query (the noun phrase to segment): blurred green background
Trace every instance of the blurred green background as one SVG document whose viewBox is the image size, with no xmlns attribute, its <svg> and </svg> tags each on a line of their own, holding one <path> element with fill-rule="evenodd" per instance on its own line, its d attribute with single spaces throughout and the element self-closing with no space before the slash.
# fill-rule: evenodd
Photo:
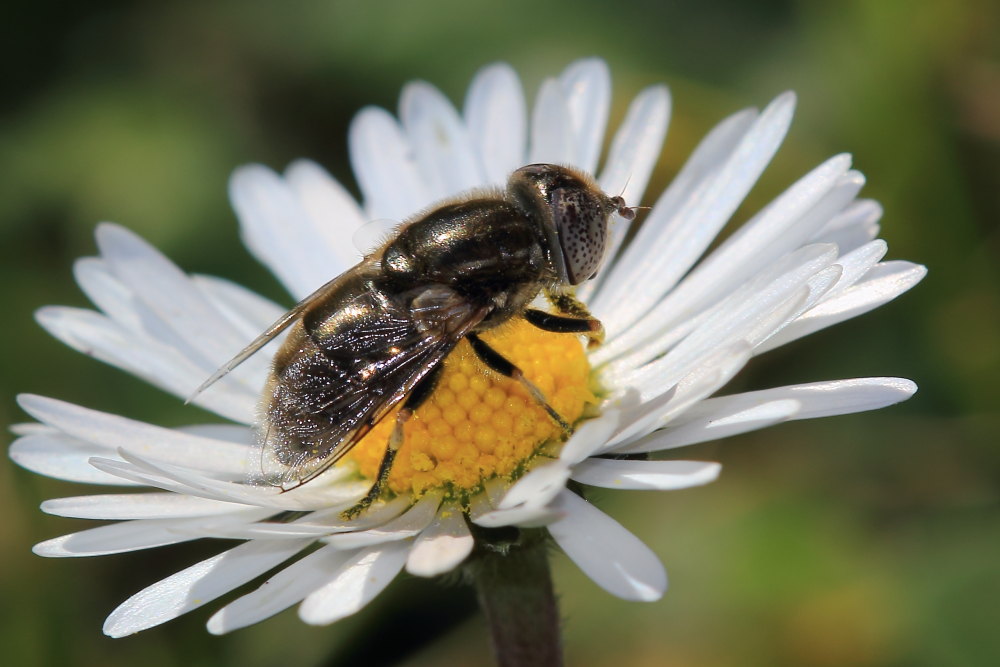
<svg viewBox="0 0 1000 667">
<path fill-rule="evenodd" d="M 500 59 L 516 66 L 531 97 L 541 80 L 583 55 L 607 58 L 614 77 L 613 125 L 641 87 L 665 81 L 674 94 L 673 124 L 649 193 L 660 191 L 704 132 L 724 116 L 792 87 L 801 99 L 790 137 L 736 219 L 741 220 L 833 152 L 849 151 L 869 180 L 863 195 L 881 200 L 890 255 L 929 265 L 926 282 L 883 309 L 758 358 L 740 375 L 731 390 L 871 374 L 914 378 L 922 389 L 910 402 L 880 412 L 788 425 L 683 452 L 726 464 L 718 483 L 670 494 L 605 492 L 595 500 L 655 549 L 671 572 L 671 591 L 657 604 L 626 603 L 602 592 L 561 555 L 555 559 L 569 665 L 1000 665 L 1000 515 L 998 511 L 1000 330 L 997 221 L 1000 213 L 1000 4 L 987 0 L 680 2 L 405 2 L 135 2 L 106 0 L 69 4 L 46 1 L 9 5 L 0 43 L 4 63 L 0 120 L 0 270 L 6 312 L 0 372 L 0 422 L 24 421 L 12 398 L 17 391 L 35 392 L 166 425 L 205 419 L 153 388 L 64 348 L 34 325 L 32 311 L 45 303 L 86 305 L 70 274 L 74 258 L 95 252 L 91 231 L 99 220 L 114 220 L 139 231 L 187 270 L 228 276 L 287 304 L 277 283 L 243 251 L 226 197 L 226 178 L 235 166 L 255 160 L 279 169 L 298 156 L 312 157 L 354 189 L 346 156 L 345 132 L 356 109 L 371 102 L 394 110 L 400 86 L 415 77 L 433 81 L 458 103 L 477 68 Z M 85 527 L 83 522 L 43 516 L 36 507 L 45 498 L 87 493 L 87 489 L 30 475 L 7 462 L 0 466 L 0 500 L 5 510 L 0 544 L 0 653 L 10 665 L 458 665 L 489 661 L 486 630 L 466 589 L 403 577 L 363 613 L 329 628 L 306 627 L 290 612 L 225 638 L 210 637 L 202 626 L 218 603 L 130 639 L 109 640 L 100 633 L 104 616 L 135 591 L 219 549 L 211 542 L 73 562 L 40 559 L 28 550 L 37 541 Z"/>
</svg>

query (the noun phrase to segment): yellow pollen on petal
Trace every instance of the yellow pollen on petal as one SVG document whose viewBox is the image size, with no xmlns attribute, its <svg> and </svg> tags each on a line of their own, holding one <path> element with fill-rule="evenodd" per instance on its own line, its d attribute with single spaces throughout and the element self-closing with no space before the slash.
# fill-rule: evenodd
<svg viewBox="0 0 1000 667">
<path fill-rule="evenodd" d="M 444 362 L 443 372 L 433 393 L 405 424 L 403 441 L 388 479 L 388 489 L 397 494 L 411 494 L 416 497 L 438 487 L 453 496 L 465 497 L 480 488 L 485 480 L 495 476 L 508 478 L 522 471 L 543 445 L 564 440 L 564 432 L 518 382 L 493 372 L 476 356 L 467 340 L 462 340 Z M 580 339 L 574 335 L 545 332 L 519 319 L 480 337 L 525 372 L 525 376 L 541 390 L 554 410 L 571 424 L 581 419 L 587 405 L 597 400 L 590 386 L 590 367 Z M 374 479 L 396 421 L 396 410 L 392 411 L 353 448 L 347 458 L 354 461 L 363 477 Z"/>
</svg>

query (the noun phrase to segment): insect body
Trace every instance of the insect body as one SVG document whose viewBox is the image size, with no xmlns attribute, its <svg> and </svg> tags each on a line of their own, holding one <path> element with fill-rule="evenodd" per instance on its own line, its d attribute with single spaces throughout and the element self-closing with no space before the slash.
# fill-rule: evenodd
<svg viewBox="0 0 1000 667">
<path fill-rule="evenodd" d="M 517 316 L 544 330 L 589 335 L 593 344 L 600 341 L 604 329 L 567 290 L 596 274 L 604 254 L 609 217 L 615 212 L 630 220 L 634 214 L 621 198 L 605 195 L 587 176 L 566 167 L 538 163 L 514 171 L 504 191 L 475 192 L 444 203 L 402 225 L 394 236 L 360 263 L 307 297 L 204 384 L 203 389 L 243 361 L 289 325 L 293 327 L 276 357 L 264 392 L 259 437 L 266 466 L 282 471 L 270 482 L 286 488 L 308 482 L 341 459 L 376 423 L 401 404 L 377 478 L 366 498 L 345 513 L 352 517 L 379 497 L 403 438 L 403 424 L 432 392 L 446 357 L 463 337 L 469 340 L 477 356 L 494 371 L 518 380 L 568 434 L 571 428 L 518 369 L 477 335 Z M 543 291 L 559 314 L 528 308 L 529 304 Z"/>
</svg>

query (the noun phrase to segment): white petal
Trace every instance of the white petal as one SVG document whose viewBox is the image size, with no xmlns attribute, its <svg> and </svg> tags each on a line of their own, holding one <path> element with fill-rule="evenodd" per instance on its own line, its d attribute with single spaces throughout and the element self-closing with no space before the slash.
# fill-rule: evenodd
<svg viewBox="0 0 1000 667">
<path fill-rule="evenodd" d="M 19 405 L 29 414 L 40 421 L 81 440 L 99 445 L 109 454 L 121 449 L 160 461 L 187 464 L 196 463 L 201 471 L 218 473 L 231 478 L 244 478 L 248 469 L 250 451 L 248 447 L 227 441 L 204 438 L 85 408 L 54 399 L 22 393 L 18 398 Z"/>
<path fill-rule="evenodd" d="M 33 550 L 37 555 L 47 557 L 73 557 L 107 555 L 145 549 L 188 541 L 193 538 L 178 533 L 176 529 L 203 521 L 202 517 L 183 519 L 155 519 L 120 522 L 74 533 L 45 541 L 34 546 Z M 266 516 L 269 511 L 257 510 L 244 510 L 228 515 L 229 520 L 235 522 L 253 521 Z"/>
<path fill-rule="evenodd" d="M 386 219 L 403 221 L 431 202 L 432 198 L 421 177 L 412 156 L 412 148 L 395 119 L 386 110 L 368 106 L 356 115 L 349 130 L 349 147 L 352 165 L 364 198 L 364 209 L 369 220 Z"/>
<path fill-rule="evenodd" d="M 714 126 L 701 140 L 657 202 L 657 205 L 669 211 L 679 210 L 687 198 L 713 176 L 752 131 L 759 134 L 761 125 L 761 114 L 757 109 L 749 108 L 730 115 Z"/>
<path fill-rule="evenodd" d="M 534 107 L 531 120 L 531 136 L 528 163 L 574 164 L 576 156 L 572 122 L 566 98 L 560 83 L 552 78 L 543 82 Z"/>
<path fill-rule="evenodd" d="M 115 273 L 111 264 L 105 258 L 83 258 L 74 264 L 74 273 L 81 287 L 96 305 L 107 314 L 107 319 L 113 323 L 117 331 L 121 331 L 138 346 L 164 347 L 184 358 L 191 365 L 198 366 L 206 363 L 202 354 L 192 354 L 190 342 L 136 293 L 126 281 Z"/>
<path fill-rule="evenodd" d="M 407 558 L 406 569 L 410 574 L 423 577 L 433 577 L 450 571 L 463 562 L 473 549 L 474 541 L 461 509 L 452 504 L 446 504 L 438 513 L 431 525 L 418 536 Z"/>
<path fill-rule="evenodd" d="M 561 460 L 556 460 L 536 467 L 526 474 L 509 489 L 499 503 L 498 509 L 505 510 L 521 507 L 538 507 L 546 505 L 562 490 L 569 475 L 569 466 Z"/>
<path fill-rule="evenodd" d="M 800 311 L 811 295 L 807 285 L 795 286 L 794 281 L 789 280 L 773 285 L 774 289 L 751 294 L 740 303 L 733 303 L 731 308 L 718 308 L 713 316 L 705 320 L 692 334 L 662 357 L 633 371 L 617 368 L 613 365 L 606 368 L 603 375 L 610 386 L 629 386 L 637 388 L 644 400 L 660 393 L 696 369 L 709 356 L 734 344 L 746 343 L 752 348 L 769 335 L 786 324 L 790 316 Z"/>
<path fill-rule="evenodd" d="M 738 354 L 739 346 L 746 345 L 753 348 L 772 333 L 785 325 L 794 313 L 800 312 L 810 295 L 809 287 L 803 286 L 783 298 L 764 304 L 754 304 L 753 313 L 743 312 L 730 321 L 706 326 L 704 338 L 696 334 L 687 339 L 693 341 L 691 345 L 680 345 L 665 356 L 662 361 L 648 364 L 629 376 L 622 378 L 622 382 L 639 390 L 642 397 L 647 399 L 672 382 L 678 381 L 688 374 L 695 372 L 704 359 L 713 353 L 716 348 L 721 348 L 727 354 Z"/>
<path fill-rule="evenodd" d="M 719 374 L 716 369 L 717 361 L 713 359 L 679 382 L 660 393 L 644 400 L 634 387 L 630 387 L 622 397 L 615 402 L 621 407 L 622 415 L 618 420 L 619 425 L 606 439 L 601 447 L 588 453 L 592 456 L 603 454 L 619 446 L 621 442 L 635 437 L 637 433 L 644 434 L 655 428 L 655 424 L 664 413 L 676 411 L 675 405 L 678 401 L 685 402 L 685 393 L 696 395 L 703 393 L 699 385 L 712 385 Z M 740 356 L 750 359 L 749 345 L 743 344 L 736 353 Z M 734 357 L 734 350 L 728 350 L 723 354 Z M 680 390 L 681 396 L 677 397 Z"/>
<path fill-rule="evenodd" d="M 715 480 L 721 469 L 721 465 L 713 462 L 693 461 L 658 461 L 597 459 L 589 459 L 574 468 L 573 479 L 584 484 L 610 488 L 632 489 L 669 490 L 683 489 L 706 484 Z"/>
<path fill-rule="evenodd" d="M 478 154 L 487 184 L 503 187 L 509 174 L 526 163 L 526 117 L 527 113 L 523 90 L 517 75 L 511 67 L 505 64 L 497 64 L 485 68 L 477 74 L 468 91 L 465 103 L 464 113 L 471 144 Z"/>
<path fill-rule="evenodd" d="M 879 229 L 878 223 L 882 216 L 883 210 L 880 204 L 874 200 L 862 199 L 853 202 L 829 221 L 816 235 L 813 240 L 817 242 L 832 242 L 837 244 L 843 252 L 847 252 L 875 238 Z"/>
<path fill-rule="evenodd" d="M 612 142 L 607 161 L 598 181 L 605 192 L 616 195 L 620 194 L 630 206 L 639 204 L 660 153 L 668 129 L 671 107 L 670 91 L 664 86 L 653 86 L 642 91 L 631 104 L 622 123 Z"/>
<path fill-rule="evenodd" d="M 674 420 L 666 421 L 666 428 L 618 449 L 628 453 L 654 451 L 719 439 L 767 427 L 792 419 L 801 409 L 801 402 L 791 399 L 779 399 L 749 404 L 741 403 L 722 405 L 709 403 L 717 399 L 706 399 Z M 707 414 L 702 414 L 701 405 L 713 405 L 717 410 Z"/>
<path fill-rule="evenodd" d="M 57 434 L 58 431 L 45 425 L 34 422 L 25 422 L 21 423 L 16 423 L 9 426 L 9 431 L 15 435 L 20 436 Z"/>
<path fill-rule="evenodd" d="M 838 323 L 865 313 L 892 300 L 918 283 L 927 273 L 926 267 L 903 261 L 891 261 L 877 265 L 860 281 L 840 294 L 822 302 L 801 316 L 767 341 L 756 352 L 761 353 Z"/>
<path fill-rule="evenodd" d="M 477 523 L 479 518 L 494 511 L 495 507 L 489 501 L 486 493 L 473 495 L 469 502 L 469 506 L 467 511 L 470 519 L 473 523 Z"/>
<path fill-rule="evenodd" d="M 739 285 L 762 267 L 804 245 L 816 230 L 851 201 L 863 185 L 865 179 L 857 172 L 848 170 L 851 163 L 850 156 L 845 154 L 832 157 L 801 178 L 732 235 L 684 280 L 684 289 L 698 294 L 687 299 L 709 301 Z"/>
<path fill-rule="evenodd" d="M 264 521 L 235 525 L 199 525 L 189 530 L 185 529 L 184 534 L 193 537 L 211 537 L 221 539 L 284 541 L 308 538 L 313 540 L 330 535 L 334 530 L 326 525 L 290 523 Z"/>
<path fill-rule="evenodd" d="M 328 279 L 342 273 L 361 260 L 361 256 L 350 241 L 352 234 L 366 222 L 366 217 L 355 200 L 340 183 L 321 167 L 312 161 L 299 159 L 286 168 L 285 179 L 296 195 L 312 221 L 317 241 L 324 241 L 329 250 L 332 260 L 325 270 Z"/>
<path fill-rule="evenodd" d="M 492 528 L 507 526 L 518 526 L 526 528 L 531 528 L 547 526 L 563 517 L 563 513 L 548 506 L 529 506 L 525 505 L 505 510 L 497 510 L 472 516 L 473 523 L 483 527 Z"/>
<path fill-rule="evenodd" d="M 378 503 L 359 517 L 345 521 L 340 514 L 348 505 L 310 512 L 308 515 L 288 523 L 272 521 L 223 527 L 212 527 L 211 534 L 217 537 L 237 539 L 293 539 L 303 537 L 321 538 L 337 533 L 365 530 L 385 524 L 399 515 L 410 506 L 410 499 L 404 496 L 398 496 L 391 501 Z"/>
<path fill-rule="evenodd" d="M 336 258 L 327 245 L 316 240 L 317 234 L 314 223 L 295 194 L 279 175 L 261 165 L 248 165 L 238 169 L 232 174 L 229 185 L 230 199 L 240 221 L 244 242 L 254 255 L 273 272 L 296 299 L 302 299 L 336 275 L 331 275 L 329 266 L 336 266 Z M 216 359 L 216 366 L 221 365 L 239 351 L 246 341 L 242 340 L 227 349 L 227 353 Z"/>
<path fill-rule="evenodd" d="M 563 489 L 570 472 L 569 464 L 561 460 L 550 460 L 533 469 L 509 488 L 499 484 L 487 487 L 487 493 L 492 492 L 491 503 L 496 509 L 491 511 L 486 508 L 477 508 L 475 512 L 469 512 L 473 522 L 484 527 L 497 527 L 511 525 L 526 527 L 544 526 L 561 517 L 561 512 L 553 511 L 549 502 Z"/>
<path fill-rule="evenodd" d="M 55 337 L 76 350 L 122 369 L 180 397 L 188 397 L 210 372 L 207 363 L 200 365 L 194 363 L 179 351 L 145 337 L 131 333 L 101 314 L 89 310 L 56 306 L 49 306 L 37 310 L 36 318 L 40 325 Z M 195 403 L 228 418 L 245 422 L 251 419 L 257 399 L 256 393 L 235 383 L 235 377 L 225 379 L 216 390 L 197 397 Z"/>
<path fill-rule="evenodd" d="M 342 533 L 326 537 L 323 541 L 339 549 L 354 549 L 382 543 L 401 540 L 416 535 L 426 528 L 434 519 L 442 500 L 441 493 L 429 493 L 424 496 L 407 511 L 398 517 L 388 522 L 368 530 Z"/>
<path fill-rule="evenodd" d="M 666 572 L 655 554 L 631 533 L 610 517 L 569 491 L 563 491 L 558 498 L 557 507 L 565 512 L 565 516 L 547 528 L 563 550 L 594 582 L 607 591 L 623 599 L 639 601 L 651 601 L 659 599 L 667 588 Z"/>
<path fill-rule="evenodd" d="M 135 594 L 111 613 L 104 625 L 104 633 L 115 638 L 130 635 L 166 622 L 216 599 L 269 570 L 307 546 L 311 540 L 300 540 L 295 542 L 255 541 L 246 543 L 187 568 Z"/>
<path fill-rule="evenodd" d="M 602 373 L 614 382 L 611 386 L 622 386 L 618 379 L 629 384 L 637 383 L 644 396 L 648 396 L 649 387 L 641 386 L 649 382 L 653 386 L 668 387 L 693 369 L 696 359 L 716 348 L 741 339 L 754 346 L 786 325 L 790 318 L 798 316 L 803 308 L 815 302 L 843 271 L 837 266 L 832 273 L 826 271 L 837 258 L 836 247 L 817 244 L 804 247 L 767 266 L 752 280 L 747 282 L 701 316 L 693 318 L 696 322 L 690 332 L 683 328 L 686 339 L 675 345 L 677 339 L 669 335 L 663 339 L 651 338 L 648 344 L 636 348 L 628 355 L 606 366 Z"/>
<path fill-rule="evenodd" d="M 595 173 L 605 130 L 610 105 L 611 83 L 608 67 L 603 60 L 596 58 L 589 58 L 572 63 L 559 78 L 559 82 L 562 87 L 574 134 L 575 157 L 574 165 L 588 173 Z"/>
<path fill-rule="evenodd" d="M 104 259 L 92 257 L 83 257 L 74 262 L 74 276 L 79 286 L 95 306 L 124 328 L 136 332 L 144 332 L 147 320 L 156 318 L 150 313 L 145 313 L 143 305 L 138 301 L 132 291 L 121 282 L 111 271 Z"/>
<path fill-rule="evenodd" d="M 701 402 L 667 424 L 667 428 L 631 445 L 627 449 L 632 452 L 653 451 L 713 440 L 765 427 L 782 421 L 806 419 L 845 414 L 882 408 L 908 399 L 916 390 L 916 384 L 906 379 L 876 377 L 803 384 L 713 398 Z"/>
<path fill-rule="evenodd" d="M 761 212 L 726 240 L 722 245 L 703 261 L 668 295 L 662 287 L 650 291 L 659 301 L 649 312 L 638 319 L 628 315 L 629 330 L 610 343 L 596 360 L 609 358 L 622 350 L 636 346 L 641 339 L 659 337 L 671 327 L 714 304 L 776 260 L 800 247 L 815 231 L 855 196 L 863 181 L 860 175 L 847 171 L 850 164 L 849 156 L 841 155 L 830 159 L 802 178 Z M 607 316 L 621 317 L 617 312 Z"/>
<path fill-rule="evenodd" d="M 359 255 L 367 256 L 375 252 L 393 236 L 400 227 L 400 223 L 396 220 L 381 219 L 368 221 L 351 235 L 351 243 Z"/>
<path fill-rule="evenodd" d="M 880 226 L 874 223 L 866 227 L 858 226 L 833 231 L 823 235 L 823 241 L 836 244 L 843 254 L 855 250 L 877 238 L 880 231 Z"/>
<path fill-rule="evenodd" d="M 226 514 L 246 508 L 245 506 L 170 493 L 132 493 L 82 496 L 47 500 L 41 504 L 42 511 L 53 515 L 86 519 L 117 520 L 182 518 Z"/>
<path fill-rule="evenodd" d="M 212 634 L 223 634 L 261 621 L 297 603 L 319 587 L 331 580 L 351 556 L 350 552 L 340 552 L 326 546 L 302 558 L 276 574 L 254 591 L 238 599 L 221 609 L 209 619 L 207 626 Z"/>
<path fill-rule="evenodd" d="M 228 502 L 244 500 L 215 490 L 200 489 L 193 486 L 191 480 L 187 479 L 192 473 L 184 473 L 185 482 L 179 482 L 177 478 L 183 476 L 179 474 L 167 475 L 147 470 L 148 466 L 140 467 L 130 462 L 96 456 L 90 459 L 89 463 L 97 469 L 108 474 L 113 475 L 137 484 L 154 487 L 167 491 L 184 495 L 192 495 L 197 497 Z M 251 503 L 257 505 L 263 503 Z"/>
<path fill-rule="evenodd" d="M 210 423 L 212 424 L 198 424 L 179 426 L 174 428 L 179 432 L 213 440 L 225 441 L 249 448 L 255 446 L 256 440 L 252 429 L 242 425 L 230 424 Z"/>
<path fill-rule="evenodd" d="M 168 464 L 157 463 L 119 449 L 118 454 L 124 461 L 100 458 L 91 458 L 91 464 L 103 471 L 137 482 L 177 493 L 261 507 L 294 510 L 322 509 L 340 505 L 347 506 L 362 496 L 366 486 L 364 482 L 354 484 L 342 482 L 328 487 L 324 482 L 330 478 L 322 477 L 309 484 L 286 491 L 276 487 L 252 486 L 217 480 L 207 477 L 192 469 Z M 334 474 L 333 479 L 343 478 L 344 470 L 332 469 L 328 474 Z"/>
<path fill-rule="evenodd" d="M 91 299 L 108 316 L 81 309 L 53 307 L 39 309 L 38 321 L 54 335 L 79 350 L 138 375 L 167 390 L 185 397 L 213 367 L 200 352 L 193 350 L 183 331 L 168 322 L 115 274 L 107 261 L 96 258 L 84 258 L 77 261 L 74 268 L 78 282 Z M 217 278 L 192 277 L 193 286 L 226 321 L 249 340 L 277 316 L 265 317 L 263 323 L 247 327 L 245 314 L 254 312 L 262 305 L 271 303 L 245 289 Z M 223 383 L 229 390 L 257 392 L 267 372 L 267 359 L 251 359 Z M 141 248 L 144 244 L 140 239 L 134 239 Z"/>
<path fill-rule="evenodd" d="M 699 411 L 717 411 L 722 405 L 749 404 L 786 399 L 799 401 L 800 410 L 792 417 L 796 420 L 842 415 L 883 408 L 907 400 L 917 391 L 916 384 L 907 379 L 888 377 L 872 377 L 803 384 L 710 399 L 699 406 Z"/>
<path fill-rule="evenodd" d="M 671 100 L 667 87 L 655 86 L 643 91 L 630 105 L 625 118 L 612 143 L 608 157 L 598 180 L 602 190 L 607 193 L 622 196 L 628 205 L 635 206 L 642 202 L 643 195 L 659 156 L 667 131 L 669 121 Z M 616 256 L 630 225 L 617 214 L 610 225 L 605 260 L 610 261 Z M 603 280 L 605 273 L 601 272 L 596 279 L 587 283 L 578 289 L 579 298 L 589 301 L 591 295 Z"/>
<path fill-rule="evenodd" d="M 886 254 L 888 247 L 884 240 L 876 239 L 840 257 L 837 262 L 844 269 L 843 274 L 838 282 L 823 298 L 821 302 L 829 299 L 845 290 L 856 283 L 876 265 Z"/>
<path fill-rule="evenodd" d="M 181 351 L 191 360 L 205 360 L 207 367 L 217 366 L 226 361 L 244 343 L 235 330 L 195 287 L 191 279 L 158 251 L 134 233 L 117 225 L 102 223 L 96 230 L 97 243 L 109 268 L 143 303 L 161 319 L 187 347 Z"/>
<path fill-rule="evenodd" d="M 411 82 L 404 87 L 400 103 L 400 119 L 411 146 L 417 166 L 426 184 L 431 199 L 437 200 L 483 185 L 485 181 L 464 126 L 453 106 L 436 87 L 424 82 Z"/>
<path fill-rule="evenodd" d="M 708 352 L 689 374 L 682 378 L 671 390 L 644 402 L 630 412 L 622 421 L 623 427 L 609 439 L 599 452 L 616 451 L 632 451 L 629 443 L 660 427 L 674 415 L 682 413 L 722 387 L 746 364 L 751 354 L 751 346 L 745 342 L 738 343 Z"/>
<path fill-rule="evenodd" d="M 565 444 L 560 453 L 559 459 L 564 463 L 571 466 L 585 459 L 605 446 L 610 437 L 617 429 L 622 419 L 620 411 L 612 408 L 603 411 L 600 417 L 586 421 L 576 430 L 571 438 Z"/>
<path fill-rule="evenodd" d="M 769 332 L 763 332 L 758 336 L 750 337 L 755 349 L 760 349 L 767 340 L 778 333 L 784 328 L 793 322 L 805 312 L 814 306 L 830 292 L 841 280 L 843 273 L 843 267 L 839 265 L 833 265 L 811 277 L 807 282 L 808 295 L 800 305 L 786 316 L 785 321 L 780 323 Z"/>
<path fill-rule="evenodd" d="M 513 483 L 500 477 L 494 477 L 484 481 L 483 486 L 484 490 L 484 494 L 490 506 L 494 508 L 498 507 L 504 496 L 512 485 Z M 483 497 L 479 495 L 474 497 Z M 540 462 L 542 457 L 539 457 Z"/>
<path fill-rule="evenodd" d="M 138 483 L 117 477 L 94 468 L 89 461 L 93 456 L 108 453 L 101 447 L 54 431 L 50 433 L 37 433 L 21 437 L 13 443 L 9 451 L 10 458 L 18 465 L 39 474 L 67 481 L 110 485 L 133 486 Z"/>
<path fill-rule="evenodd" d="M 689 184 L 681 196 L 672 188 L 688 181 L 687 177 L 665 192 L 644 222 L 643 226 L 593 302 L 593 312 L 604 321 L 611 335 L 621 332 L 654 304 L 665 291 L 669 290 L 703 252 L 749 191 L 778 148 L 790 124 L 795 97 L 787 92 L 771 103 L 719 164 L 712 164 L 699 182 Z M 740 123 L 731 120 L 719 134 L 714 133 L 704 141 L 710 146 L 699 154 L 698 172 L 702 170 L 702 155 L 718 159 L 716 151 L 731 142 L 733 130 L 742 128 Z M 640 282 L 655 286 L 656 291 L 637 292 L 633 287 Z"/>
<path fill-rule="evenodd" d="M 772 399 L 778 396 L 787 396 L 800 402 L 801 407 L 794 419 L 808 419 L 847 414 L 883 408 L 907 400 L 917 391 L 917 385 L 908 379 L 887 377 L 877 377 L 821 382 L 791 386 L 778 389 L 755 392 L 754 400 L 759 400 L 764 396 Z"/>
<path fill-rule="evenodd" d="M 648 318 L 661 320 L 661 330 L 676 321 L 678 314 L 697 312 L 743 284 L 761 269 L 801 246 L 821 224 L 855 195 L 864 180 L 848 174 L 849 156 L 841 155 L 830 159 L 805 176 L 731 236 L 715 251 L 695 268 L 683 282 L 651 311 Z"/>
<path fill-rule="evenodd" d="M 485 480 L 483 484 L 484 493 L 473 495 L 469 500 L 469 506 L 466 513 L 473 522 L 477 522 L 478 518 L 496 509 L 512 483 L 499 477 L 495 477 Z"/>
<path fill-rule="evenodd" d="M 299 608 L 299 617 L 307 623 L 317 625 L 328 624 L 357 612 L 381 592 L 395 577 L 405 564 L 409 544 L 404 542 L 394 542 L 367 548 L 352 556 L 344 565 L 334 579 L 309 595 Z"/>
</svg>

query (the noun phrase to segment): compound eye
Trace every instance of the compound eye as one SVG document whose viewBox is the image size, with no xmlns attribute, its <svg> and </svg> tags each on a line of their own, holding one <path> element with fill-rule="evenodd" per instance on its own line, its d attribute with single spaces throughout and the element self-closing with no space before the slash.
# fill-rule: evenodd
<svg viewBox="0 0 1000 667">
<path fill-rule="evenodd" d="M 551 203 L 554 221 L 569 283 L 573 285 L 579 284 L 593 276 L 597 271 L 603 258 L 607 232 L 607 213 L 596 198 L 587 191 L 579 188 L 562 188 L 552 193 Z"/>
</svg>

